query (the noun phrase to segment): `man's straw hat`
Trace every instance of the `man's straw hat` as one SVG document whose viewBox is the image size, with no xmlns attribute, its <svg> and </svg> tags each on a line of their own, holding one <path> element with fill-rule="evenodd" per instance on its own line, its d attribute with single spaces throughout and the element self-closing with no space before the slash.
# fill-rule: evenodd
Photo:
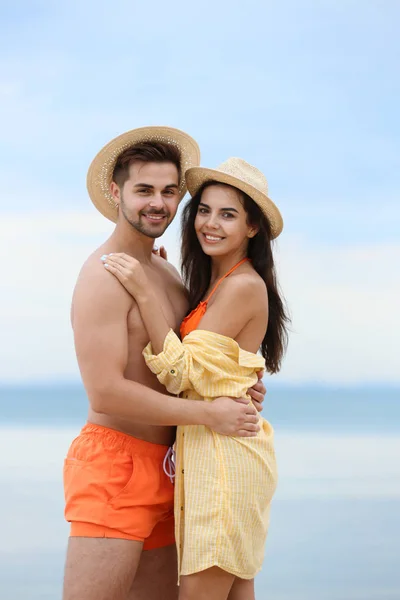
<svg viewBox="0 0 400 600">
<path fill-rule="evenodd" d="M 91 199 L 95 206 L 102 214 L 113 222 L 117 221 L 118 209 L 110 193 L 110 187 L 116 162 L 122 152 L 142 142 L 162 142 L 176 146 L 181 152 L 181 178 L 179 191 L 181 200 L 187 191 L 185 179 L 185 172 L 189 168 L 199 165 L 200 161 L 200 148 L 194 139 L 184 132 L 174 128 L 159 126 L 149 126 L 128 131 L 110 141 L 96 156 L 90 165 L 87 177 L 87 188 Z"/>
<path fill-rule="evenodd" d="M 185 174 L 187 187 L 192 197 L 197 192 L 204 183 L 211 181 L 228 184 L 246 193 L 260 208 L 270 223 L 272 238 L 276 238 L 281 232 L 283 228 L 283 221 L 280 212 L 276 206 L 268 196 L 268 186 L 267 181 L 262 172 L 242 159 L 238 158 L 230 158 L 214 170 L 196 166 L 188 169 Z"/>
</svg>

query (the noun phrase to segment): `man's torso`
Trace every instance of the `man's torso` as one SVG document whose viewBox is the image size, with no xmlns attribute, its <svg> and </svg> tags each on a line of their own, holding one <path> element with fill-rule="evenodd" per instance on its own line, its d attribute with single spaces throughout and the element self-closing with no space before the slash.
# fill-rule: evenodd
<svg viewBox="0 0 400 600">
<path fill-rule="evenodd" d="M 162 259 L 155 256 L 151 264 L 144 267 L 161 304 L 165 316 L 171 328 L 177 332 L 187 310 L 187 302 L 184 288 L 180 278 L 176 271 Z M 127 379 L 137 382 L 162 393 L 166 393 L 165 389 L 146 365 L 142 353 L 143 349 L 148 344 L 149 338 L 136 303 L 132 297 L 132 304 L 127 316 L 128 344 L 128 359 L 124 375 Z M 134 423 L 125 419 L 98 413 L 89 405 L 88 421 L 95 424 L 105 426 L 153 443 L 171 445 L 175 437 L 175 428 Z M 88 259 L 84 271 L 89 274 L 91 268 L 98 268 L 101 255 L 115 250 L 105 244 Z M 72 307 L 72 320 L 73 322 L 74 301 Z M 106 275 L 112 277 L 111 273 Z"/>
</svg>

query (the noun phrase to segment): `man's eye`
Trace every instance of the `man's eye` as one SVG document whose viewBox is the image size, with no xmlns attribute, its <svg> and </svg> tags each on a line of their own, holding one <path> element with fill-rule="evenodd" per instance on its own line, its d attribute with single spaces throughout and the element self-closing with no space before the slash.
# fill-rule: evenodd
<svg viewBox="0 0 400 600">
<path fill-rule="evenodd" d="M 151 191 L 148 189 L 139 189 L 138 192 L 141 193 L 148 193 Z"/>
</svg>

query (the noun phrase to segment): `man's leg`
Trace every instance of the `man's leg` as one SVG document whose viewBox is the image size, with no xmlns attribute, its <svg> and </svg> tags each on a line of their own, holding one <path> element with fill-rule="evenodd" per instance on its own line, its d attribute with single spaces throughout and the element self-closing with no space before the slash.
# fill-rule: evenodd
<svg viewBox="0 0 400 600">
<path fill-rule="evenodd" d="M 66 504 L 65 517 L 71 524 L 71 538 L 69 543 L 65 575 L 64 600 L 126 600 L 133 583 L 143 548 L 151 550 L 170 546 L 174 541 L 173 506 L 173 486 L 162 468 L 167 447 L 146 442 L 104 427 L 87 425 L 72 445 L 65 462 L 64 477 Z M 176 578 L 176 565 L 173 572 Z"/>
<path fill-rule="evenodd" d="M 127 600 L 177 600 L 179 589 L 177 585 L 177 557 L 175 544 L 166 547 L 143 551 L 140 560 L 139 566 Z"/>
<path fill-rule="evenodd" d="M 63 595 L 63 600 L 126 600 L 137 570 L 142 550 L 143 542 L 120 539 L 80 537 L 70 537 L 68 545 L 65 572 Z"/>
</svg>

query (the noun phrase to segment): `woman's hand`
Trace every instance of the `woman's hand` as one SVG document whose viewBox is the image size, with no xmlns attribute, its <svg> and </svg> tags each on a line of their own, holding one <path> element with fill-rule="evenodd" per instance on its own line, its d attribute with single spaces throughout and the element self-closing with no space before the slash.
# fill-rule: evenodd
<svg viewBox="0 0 400 600">
<path fill-rule="evenodd" d="M 102 256 L 101 259 L 106 269 L 115 276 L 131 295 L 138 301 L 146 296 L 149 291 L 149 281 L 141 263 L 136 259 L 124 253 L 110 253 L 112 254 Z"/>
<path fill-rule="evenodd" d="M 168 257 L 167 252 L 164 246 L 162 246 L 159 248 L 156 246 L 154 246 L 152 251 L 154 255 L 159 256 L 164 259 L 168 261 Z"/>
</svg>

